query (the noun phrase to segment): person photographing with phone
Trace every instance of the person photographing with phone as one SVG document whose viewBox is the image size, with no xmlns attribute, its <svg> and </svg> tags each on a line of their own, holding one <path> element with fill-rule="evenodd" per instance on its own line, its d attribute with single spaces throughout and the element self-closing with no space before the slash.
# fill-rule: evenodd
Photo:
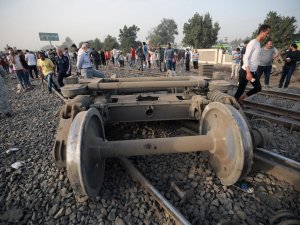
<svg viewBox="0 0 300 225">
<path fill-rule="evenodd" d="M 251 40 L 248 45 L 247 45 L 245 54 L 243 58 L 243 65 L 240 70 L 239 73 L 239 85 L 237 90 L 234 96 L 238 101 L 240 104 L 246 98 L 260 91 L 261 91 L 261 85 L 258 77 L 256 72 L 259 64 L 260 64 L 260 60 L 261 46 L 260 42 L 264 40 L 269 34 L 271 29 L 269 25 L 264 24 L 259 27 L 258 34 L 255 39 Z M 253 88 L 247 92 L 245 94 L 244 92 L 249 80 L 253 87 Z"/>
</svg>

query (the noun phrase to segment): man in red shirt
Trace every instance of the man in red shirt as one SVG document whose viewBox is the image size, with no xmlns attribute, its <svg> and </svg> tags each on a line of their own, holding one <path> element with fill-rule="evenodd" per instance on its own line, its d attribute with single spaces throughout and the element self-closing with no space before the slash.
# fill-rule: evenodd
<svg viewBox="0 0 300 225">
<path fill-rule="evenodd" d="M 134 63 L 135 65 L 136 52 L 134 47 L 132 45 L 131 48 L 130 52 L 131 51 L 130 65 L 128 66 L 133 67 Z"/>
</svg>

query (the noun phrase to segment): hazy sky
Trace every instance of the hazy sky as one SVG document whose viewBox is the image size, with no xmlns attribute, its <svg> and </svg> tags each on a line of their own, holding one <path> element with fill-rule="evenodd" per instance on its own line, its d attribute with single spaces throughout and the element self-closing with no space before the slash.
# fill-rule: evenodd
<svg viewBox="0 0 300 225">
<path fill-rule="evenodd" d="M 269 11 L 275 11 L 283 16 L 292 16 L 296 17 L 298 27 L 297 32 L 300 28 L 300 0 L 250 0 L 248 1 L 238 0 L 146 0 L 48 0 L 0 0 L 0 49 L 2 50 L 6 44 L 22 49 L 27 49 L 36 50 L 49 43 L 46 41 L 39 41 L 39 32 L 59 33 L 60 42 L 51 42 L 55 45 L 61 44 L 68 36 L 77 44 L 81 41 L 98 38 L 102 41 L 109 34 L 118 38 L 119 32 L 125 25 L 130 26 L 134 24 L 140 28 L 138 35 L 138 40 L 144 41 L 150 30 L 158 25 L 163 18 L 174 19 L 178 26 L 179 35 L 176 38 L 175 42 L 180 43 L 182 39 L 183 24 L 197 12 L 202 15 L 208 12 L 212 16 L 213 22 L 218 22 L 221 28 L 218 39 L 224 39 L 226 37 L 230 41 L 236 38 L 244 38 L 251 35 L 253 31 L 257 28 L 259 23 L 262 23 Z"/>
</svg>

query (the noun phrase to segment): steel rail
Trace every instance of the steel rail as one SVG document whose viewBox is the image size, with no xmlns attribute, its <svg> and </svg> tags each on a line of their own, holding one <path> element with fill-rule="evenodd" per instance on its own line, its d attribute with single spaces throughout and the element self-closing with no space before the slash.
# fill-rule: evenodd
<svg viewBox="0 0 300 225">
<path fill-rule="evenodd" d="M 288 183 L 293 185 L 296 191 L 300 192 L 300 162 L 298 162 L 280 155 L 276 153 L 268 151 L 264 149 L 260 148 L 256 148 L 254 152 L 254 162 L 253 167 L 256 169 L 264 171 L 280 180 L 283 180 Z"/>
<path fill-rule="evenodd" d="M 261 94 L 275 97 L 287 99 L 296 101 L 300 101 L 300 95 L 298 94 L 293 94 L 285 92 L 281 92 L 270 90 L 263 90 L 258 93 L 259 94 Z"/>
<path fill-rule="evenodd" d="M 300 94 L 293 94 L 285 92 L 276 91 L 267 89 L 262 89 L 261 91 L 257 93 L 257 94 L 273 96 L 274 97 L 282 98 L 291 100 L 296 101 L 300 101 Z M 247 87 L 246 86 L 246 90 L 250 90 L 253 88 Z M 237 85 L 233 85 L 231 86 L 238 87 Z"/>
<path fill-rule="evenodd" d="M 131 175 L 132 179 L 139 182 L 154 198 L 164 209 L 173 219 L 176 223 L 176 224 L 180 224 L 187 225 L 191 224 L 178 210 L 177 208 L 176 208 L 153 186 L 151 184 L 134 166 L 128 159 L 121 157 L 119 159 L 124 169 Z"/>
<path fill-rule="evenodd" d="M 247 100 L 244 100 L 243 105 L 244 107 L 248 107 L 253 109 L 275 114 L 292 118 L 299 120 L 300 120 L 300 112 L 292 110 L 281 108 L 267 104 L 258 103 Z"/>
</svg>

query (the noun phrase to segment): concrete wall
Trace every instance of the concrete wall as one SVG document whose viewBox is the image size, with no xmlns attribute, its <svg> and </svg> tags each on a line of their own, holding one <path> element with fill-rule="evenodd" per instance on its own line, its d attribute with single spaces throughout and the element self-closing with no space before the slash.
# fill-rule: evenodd
<svg viewBox="0 0 300 225">
<path fill-rule="evenodd" d="M 222 50 L 218 49 L 197 49 L 197 51 L 199 54 L 199 63 L 206 64 L 220 64 L 231 65 L 232 63 L 232 56 L 228 54 L 223 54 Z"/>
</svg>

